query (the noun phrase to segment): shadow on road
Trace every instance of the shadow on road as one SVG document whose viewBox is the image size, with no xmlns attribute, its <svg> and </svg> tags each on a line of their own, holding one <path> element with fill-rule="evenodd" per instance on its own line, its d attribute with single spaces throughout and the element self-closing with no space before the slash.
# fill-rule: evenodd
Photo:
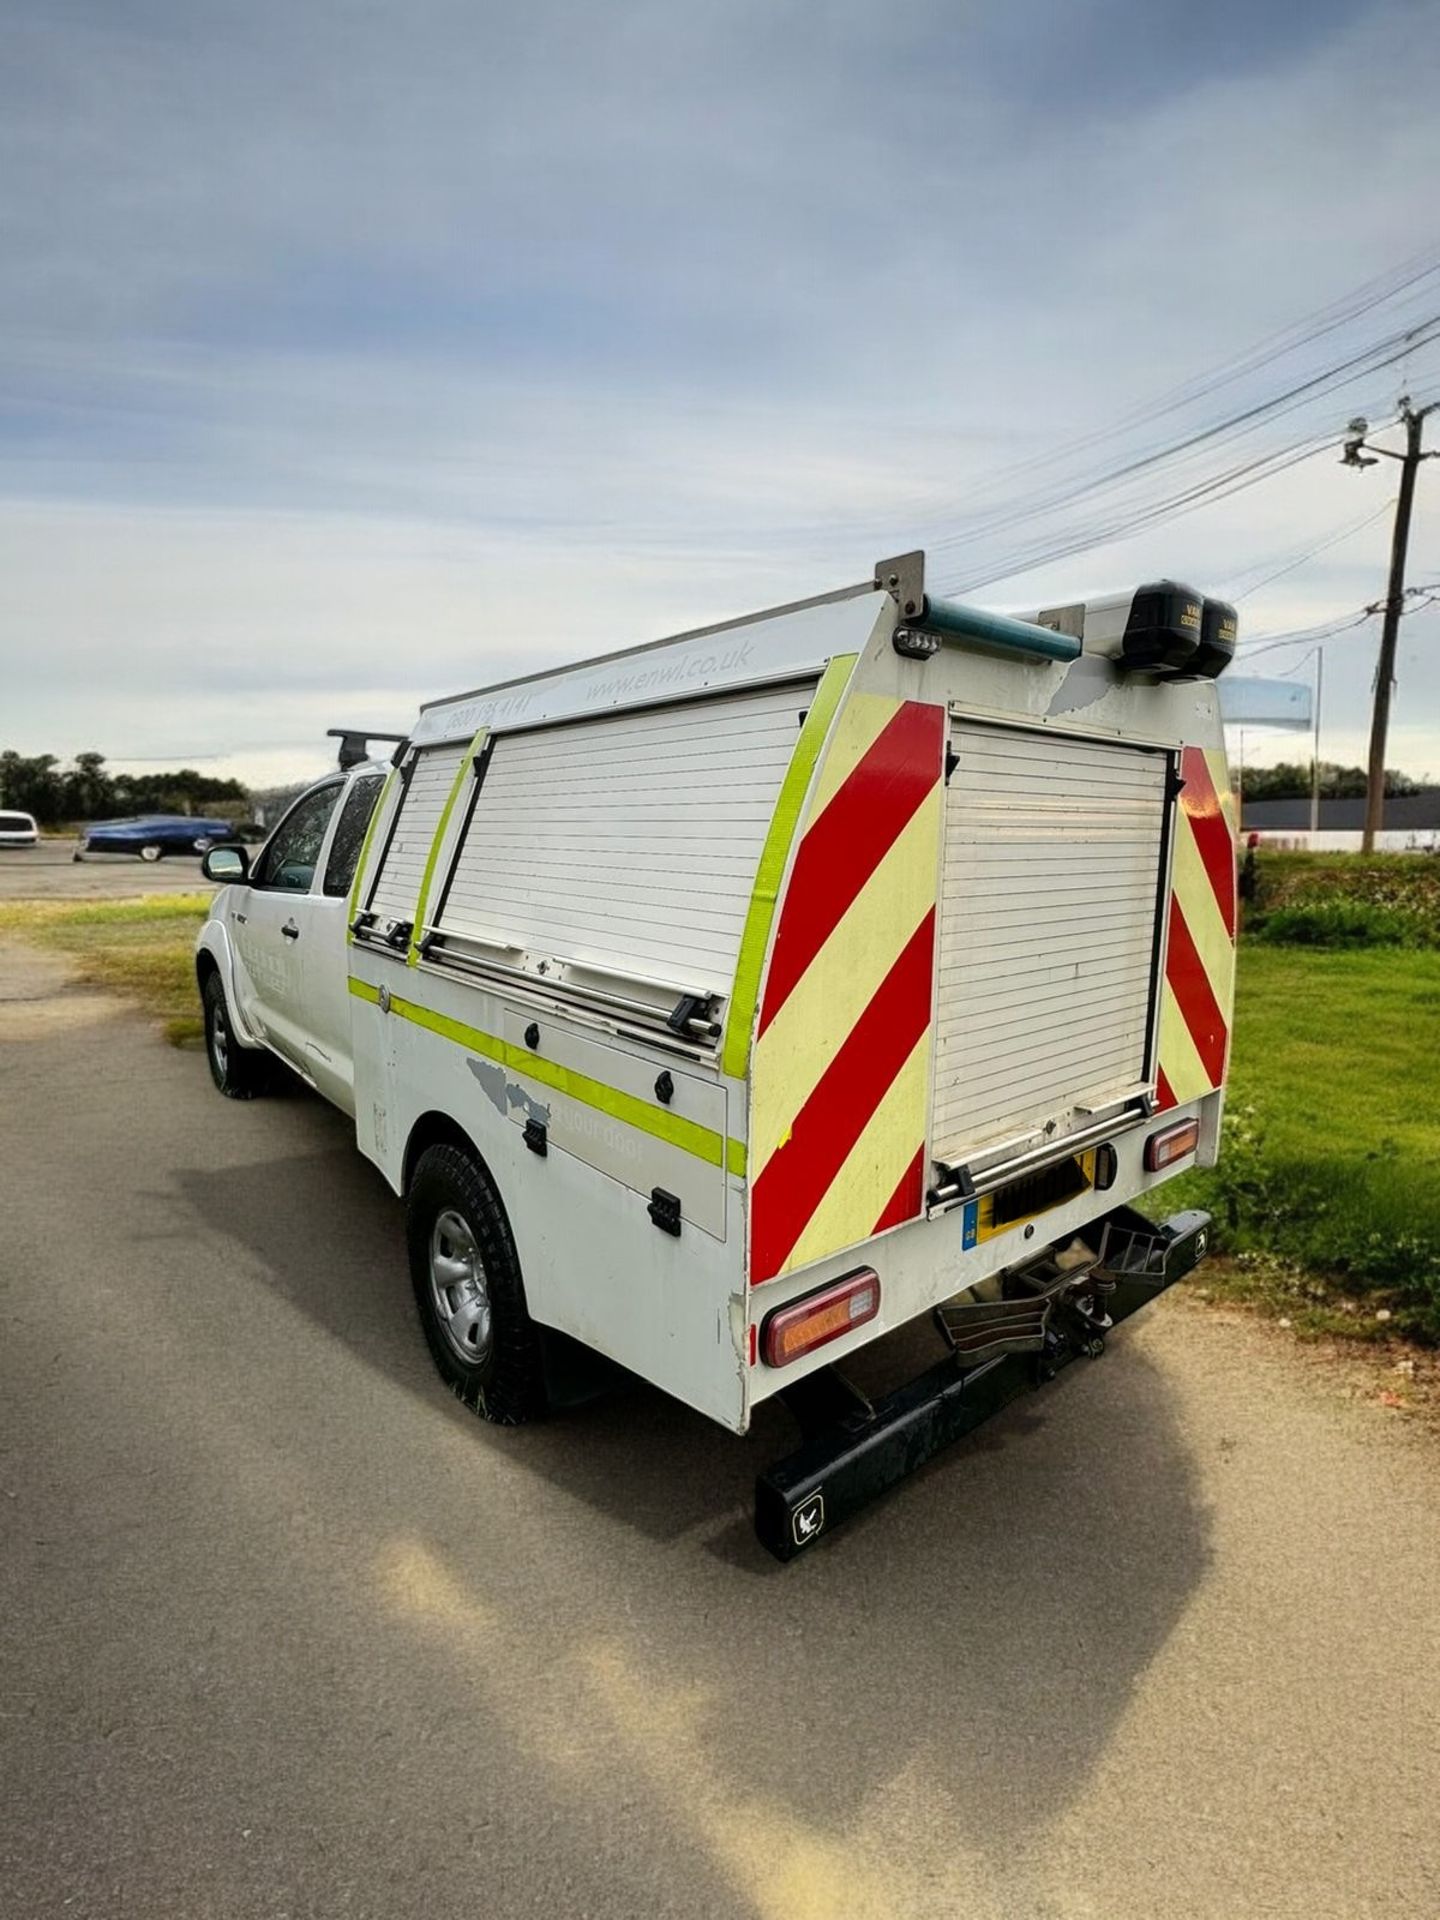
<svg viewBox="0 0 1440 1920">
<path fill-rule="evenodd" d="M 350 1145 L 348 1123 L 315 1104 L 317 1152 L 209 1173 L 177 1171 L 182 1200 L 206 1228 L 246 1246 L 275 1290 L 373 1369 L 447 1411 L 475 1449 L 496 1449 L 539 1482 L 527 1518 L 552 1506 L 554 1528 L 573 1528 L 573 1501 L 600 1516 L 594 1572 L 596 1618 L 633 1638 L 647 1672 L 676 1676 L 724 1706 L 704 1735 L 716 1761 L 747 1793 L 843 1835 L 860 1793 L 916 1764 L 964 1809 L 965 1844 L 1001 1856 L 1035 1838 L 1083 1787 L 1144 1672 L 1165 1642 L 1209 1564 L 1208 1521 L 1165 1378 L 1122 1332 L 1099 1365 L 1072 1368 L 1046 1393 L 1015 1405 L 789 1569 L 770 1562 L 749 1533 L 748 1507 L 755 1470 L 793 1443 L 787 1415 L 767 1406 L 743 1442 L 638 1381 L 544 1425 L 516 1432 L 487 1429 L 449 1399 L 429 1366 L 410 1296 L 398 1203 Z M 376 1523 L 420 1533 L 460 1578 L 493 1583 L 506 1553 L 448 1464 L 423 1511 L 376 1487 Z"/>
</svg>

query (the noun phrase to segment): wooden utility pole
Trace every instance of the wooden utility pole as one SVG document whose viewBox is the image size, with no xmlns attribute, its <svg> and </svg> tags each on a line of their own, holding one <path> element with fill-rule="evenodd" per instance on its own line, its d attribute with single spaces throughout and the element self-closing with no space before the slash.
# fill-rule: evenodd
<svg viewBox="0 0 1440 1920">
<path fill-rule="evenodd" d="M 1311 793 L 1310 818 L 1311 850 L 1314 850 L 1319 829 L 1320 811 L 1320 746 L 1321 706 L 1323 687 L 1323 643 L 1316 648 L 1316 677 L 1314 698 Z"/>
<path fill-rule="evenodd" d="M 1423 422 L 1440 402 L 1413 409 L 1407 396 L 1400 401 L 1400 417 L 1406 429 L 1406 445 L 1404 453 L 1369 444 L 1369 458 L 1361 456 L 1360 447 L 1366 446 L 1364 422 L 1354 422 L 1362 431 L 1346 443 L 1345 463 L 1360 466 L 1374 464 L 1374 455 L 1400 460 L 1401 476 L 1393 528 L 1389 577 L 1376 678 L 1367 775 L 1367 795 L 1362 849 L 1373 853 L 1376 835 L 1383 829 L 1386 750 L 1399 627 L 1405 593 L 1405 568 L 1416 478 L 1421 460 L 1434 456 L 1422 451 Z"/>
</svg>

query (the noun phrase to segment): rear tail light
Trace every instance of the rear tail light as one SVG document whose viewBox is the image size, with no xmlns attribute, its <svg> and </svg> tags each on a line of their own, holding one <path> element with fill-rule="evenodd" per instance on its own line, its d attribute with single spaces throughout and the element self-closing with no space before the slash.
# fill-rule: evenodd
<svg viewBox="0 0 1440 1920">
<path fill-rule="evenodd" d="M 760 1339 L 761 1357 L 769 1367 L 783 1367 L 823 1344 L 878 1316 L 881 1283 L 873 1270 L 863 1268 L 769 1313 L 763 1322 Z"/>
<path fill-rule="evenodd" d="M 1190 1118 L 1165 1128 L 1147 1137 L 1144 1152 L 1144 1166 L 1146 1171 L 1153 1172 L 1160 1171 L 1192 1152 L 1198 1144 L 1200 1129 L 1199 1118 Z"/>
</svg>

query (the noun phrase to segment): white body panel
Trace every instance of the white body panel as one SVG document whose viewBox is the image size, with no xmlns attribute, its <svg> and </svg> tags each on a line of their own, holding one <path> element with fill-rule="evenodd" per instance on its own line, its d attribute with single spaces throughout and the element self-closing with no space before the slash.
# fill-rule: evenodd
<svg viewBox="0 0 1440 1920">
<path fill-rule="evenodd" d="M 304 915 L 304 898 L 288 893 L 272 893 L 248 886 L 231 889 L 230 932 L 238 962 L 237 983 L 241 1011 L 248 1026 L 259 1034 L 290 1064 L 305 1072 L 309 1017 L 304 994 L 304 953 L 299 938 L 290 938 L 289 928 L 298 928 L 297 914 Z"/>
<path fill-rule="evenodd" d="M 743 1424 L 743 1181 L 497 1060 L 466 1041 L 423 1029 L 394 1009 L 383 1013 L 379 1004 L 355 998 L 361 1137 L 397 1189 L 402 1183 L 407 1142 L 418 1119 L 429 1113 L 446 1113 L 461 1124 L 488 1166 L 507 1208 L 533 1315 L 650 1379 L 665 1382 L 677 1396 L 734 1428 Z M 379 951 L 356 945 L 352 966 L 359 982 L 414 996 L 443 1018 L 502 1041 L 520 1015 L 509 995 L 443 976 L 437 968 L 404 969 Z M 664 1110 L 653 1098 L 653 1079 L 671 1061 L 659 1052 L 646 1061 L 640 1048 L 602 1045 L 535 1008 L 544 1060 L 565 1070 L 616 1072 L 618 1053 L 627 1057 L 617 1076 L 645 1090 L 657 1112 L 689 1109 L 693 1118 L 711 1120 L 725 1094 L 714 1077 L 693 1076 L 672 1107 Z M 657 1231 L 647 1213 L 650 1190 L 690 1183 L 681 1198 L 696 1210 L 694 1224 L 679 1239 Z M 550 1131 L 550 1150 L 544 1157 L 525 1150 L 522 1123 L 542 1113 Z"/>
<path fill-rule="evenodd" d="M 420 747 L 442 740 L 467 740 L 481 727 L 502 731 L 660 702 L 789 677 L 838 654 L 858 650 L 868 640 L 888 595 L 861 591 L 786 608 L 591 661 L 425 706 L 410 739 Z"/>
</svg>

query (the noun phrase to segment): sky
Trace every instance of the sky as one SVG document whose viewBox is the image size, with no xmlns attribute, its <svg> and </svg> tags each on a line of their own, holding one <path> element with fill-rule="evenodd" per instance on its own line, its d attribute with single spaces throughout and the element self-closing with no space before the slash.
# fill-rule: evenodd
<svg viewBox="0 0 1440 1920">
<path fill-rule="evenodd" d="M 0 744 L 28 753 L 101 750 L 119 767 L 187 763 L 262 784 L 306 777 L 326 764 L 328 725 L 405 729 L 422 700 L 857 581 L 881 556 L 925 545 L 935 580 L 987 605 L 1025 607 L 1165 575 L 1238 597 L 1247 643 L 1347 616 L 1384 592 L 1395 464 L 1349 471 L 1330 446 L 1253 487 L 1109 541 L 1084 477 L 1301 379 L 1347 349 L 1440 313 L 1440 276 L 1219 391 L 1158 415 L 1158 401 L 1429 249 L 1440 262 L 1434 183 L 1440 176 L 1440 6 L 1174 0 L 854 0 L 703 3 L 277 0 L 7 0 L 0 77 Z M 1400 392 L 1440 399 L 1440 341 L 1265 425 L 1230 458 L 1393 417 Z M 1440 779 L 1440 606 L 1403 622 L 1390 764 Z M 1363 762 L 1378 626 L 1374 620 L 1326 643 L 1322 755 Z M 1409 579 L 1440 580 L 1440 463 L 1421 470 Z M 1301 738 L 1246 735 L 1247 760 L 1305 757 Z M 1314 673 L 1300 643 L 1265 652 L 1264 670 Z M 1113 497 L 1135 510 L 1161 491 L 1144 471 Z"/>
</svg>

